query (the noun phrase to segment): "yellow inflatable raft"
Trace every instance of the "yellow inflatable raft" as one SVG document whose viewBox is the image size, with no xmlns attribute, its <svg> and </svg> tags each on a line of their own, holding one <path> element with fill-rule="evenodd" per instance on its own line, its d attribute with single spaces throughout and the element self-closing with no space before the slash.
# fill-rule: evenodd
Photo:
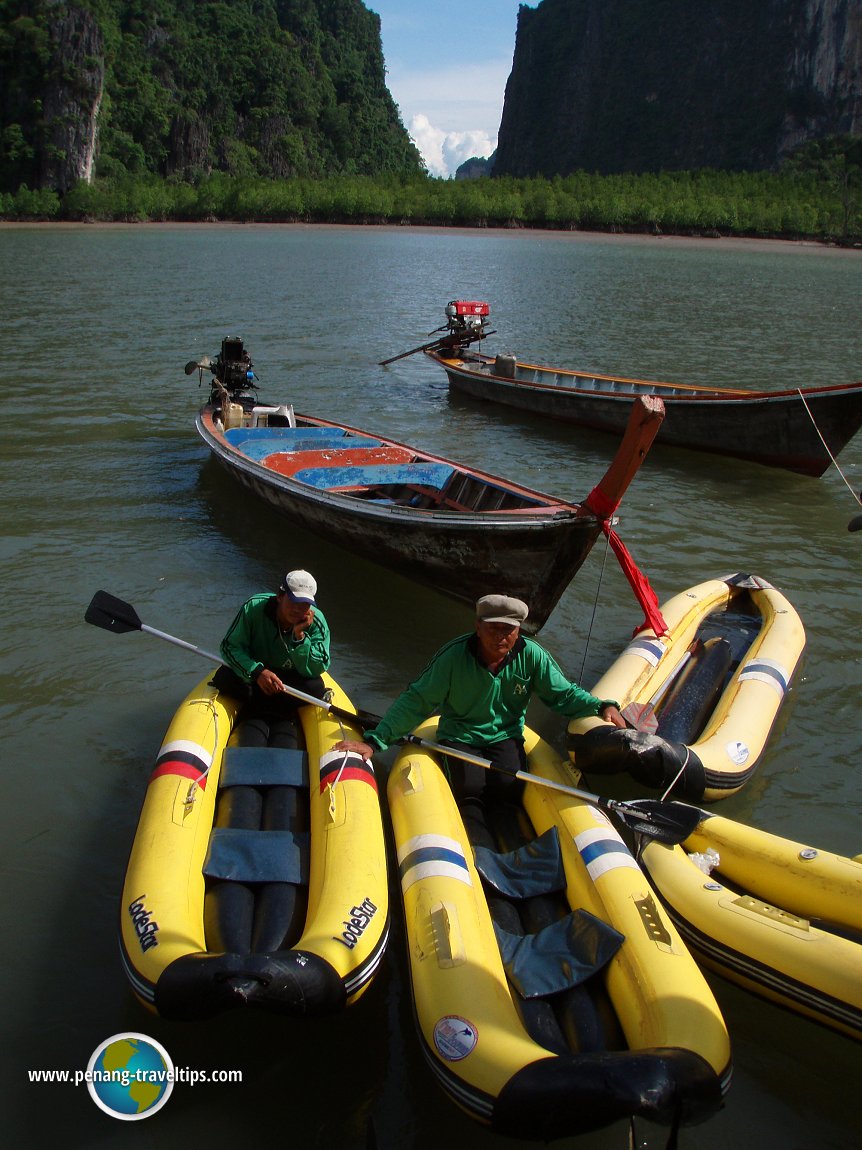
<svg viewBox="0 0 862 1150">
<path fill-rule="evenodd" d="M 416 1018 L 426 1059 L 444 1091 L 471 1116 L 505 1136 L 544 1140 L 583 1133 L 636 1114 L 664 1123 L 696 1123 L 718 1110 L 730 1079 L 730 1047 L 725 1025 L 706 982 L 617 831 L 599 809 L 585 801 L 527 783 L 521 807 L 502 807 L 487 814 L 486 824 L 495 828 L 494 848 L 470 843 L 464 820 L 478 838 L 472 814 L 460 814 L 445 776 L 430 752 L 413 746 L 400 754 L 390 774 L 387 791 L 397 852 Z M 579 775 L 529 729 L 525 743 L 531 771 L 571 787 Z M 434 739 L 435 720 L 418 729 L 418 736 Z"/>
<path fill-rule="evenodd" d="M 755 993 L 858 1040 L 862 1039 L 862 858 L 845 858 L 704 812 L 700 824 L 683 846 L 670 847 L 652 841 L 642 849 L 642 863 L 683 936 L 707 966 Z"/>
<path fill-rule="evenodd" d="M 183 701 L 170 724 L 150 778 L 126 873 L 121 906 L 120 940 L 123 963 L 136 996 L 166 1018 L 204 1017 L 230 1007 L 250 1005 L 290 1014 L 312 1014 L 336 1010 L 356 1000 L 368 986 L 381 961 L 389 930 L 387 875 L 380 805 L 372 763 L 331 749 L 339 739 L 361 737 L 361 727 L 339 721 L 323 708 L 305 705 L 298 712 L 305 744 L 303 751 L 233 745 L 241 705 L 204 679 Z M 334 681 L 325 677 L 335 705 L 352 713 L 353 707 Z"/>
<path fill-rule="evenodd" d="M 670 599 L 661 609 L 669 633 L 659 637 L 651 628 L 639 632 L 592 690 L 599 698 L 616 699 L 633 729 L 616 730 L 597 718 L 572 720 L 569 725 L 569 754 L 586 776 L 626 771 L 639 783 L 688 799 L 711 802 L 736 793 L 754 773 L 805 646 L 805 632 L 799 616 L 786 597 L 762 578 L 740 573 L 702 583 Z"/>
</svg>

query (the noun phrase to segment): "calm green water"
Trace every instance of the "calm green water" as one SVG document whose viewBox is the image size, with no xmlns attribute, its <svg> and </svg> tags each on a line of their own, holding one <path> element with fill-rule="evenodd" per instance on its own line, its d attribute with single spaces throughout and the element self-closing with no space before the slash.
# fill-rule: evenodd
<svg viewBox="0 0 862 1150">
<path fill-rule="evenodd" d="M 467 232 L 205 226 L 193 228 L 8 228 L 1 230 L 4 406 L 0 424 L 3 536 L 0 552 L 4 748 L 2 780 L 3 1046 L 4 1125 L 24 1145 L 215 1147 L 273 1140 L 290 1147 L 364 1146 L 371 1115 L 379 1148 L 502 1148 L 516 1144 L 490 1135 L 455 1111 L 430 1078 L 414 1038 L 398 913 L 386 968 L 368 995 L 342 1018 L 306 1023 L 242 1014 L 194 1025 L 166 1024 L 143 1013 L 130 996 L 118 959 L 115 927 L 123 872 L 151 764 L 173 710 L 208 664 L 145 635 L 113 636 L 84 624 L 83 611 L 97 588 L 131 600 L 146 623 L 212 650 L 240 601 L 297 565 L 314 571 L 335 636 L 335 674 L 360 707 L 380 710 L 444 640 L 470 626 L 467 611 L 287 525 L 251 502 L 209 463 L 192 427 L 203 392 L 181 370 L 189 358 L 216 352 L 223 334 L 244 335 L 267 398 L 293 401 L 296 409 L 391 434 L 565 497 L 582 498 L 596 482 L 614 450 L 611 439 L 449 399 L 443 374 L 419 356 L 381 370 L 376 361 L 426 340 L 452 297 L 489 299 L 497 335 L 487 346 L 544 362 L 678 381 L 770 387 L 855 380 L 862 375 L 862 255 L 801 246 Z M 862 480 L 862 436 L 822 481 L 666 449 L 651 455 L 623 503 L 620 532 L 662 599 L 710 577 L 745 569 L 772 580 L 798 608 L 809 635 L 805 660 L 758 775 L 722 812 L 841 853 L 859 852 L 860 652 L 862 537 L 846 530 Z M 734 1041 L 735 1079 L 724 1111 L 705 1126 L 682 1132 L 680 1147 L 845 1147 L 857 1141 L 859 1047 L 714 980 Z M 165 1110 L 143 1123 L 120 1123 L 96 1110 L 84 1086 L 30 1084 L 28 1069 L 82 1070 L 102 1040 L 128 1029 L 158 1038 L 179 1067 L 243 1070 L 242 1085 L 177 1087 Z M 619 651 L 641 618 L 614 560 L 597 547 L 542 633 L 542 640 L 574 677 L 591 684 Z M 562 1144 L 576 1150 L 624 1149 L 628 1129 L 620 1127 Z M 562 736 L 560 723 L 538 708 L 533 723 L 552 740 Z M 637 1145 L 662 1148 L 667 1134 L 641 1124 Z"/>
</svg>

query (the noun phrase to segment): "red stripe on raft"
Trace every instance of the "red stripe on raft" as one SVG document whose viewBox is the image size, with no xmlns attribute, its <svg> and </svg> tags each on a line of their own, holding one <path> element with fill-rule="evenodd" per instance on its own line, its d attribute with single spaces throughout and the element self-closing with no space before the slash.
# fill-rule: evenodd
<svg viewBox="0 0 862 1150">
<path fill-rule="evenodd" d="M 366 768 L 351 767 L 347 766 L 340 774 L 337 770 L 328 772 L 326 776 L 322 777 L 320 781 L 320 792 L 322 793 L 326 786 L 337 779 L 341 782 L 356 780 L 365 782 L 372 786 L 376 794 L 378 790 L 375 775 Z"/>
<path fill-rule="evenodd" d="M 206 788 L 207 775 L 191 764 L 177 760 L 165 760 L 151 774 L 149 782 L 152 783 L 155 779 L 167 775 L 174 775 L 186 778 L 198 782 L 202 790 Z"/>
</svg>

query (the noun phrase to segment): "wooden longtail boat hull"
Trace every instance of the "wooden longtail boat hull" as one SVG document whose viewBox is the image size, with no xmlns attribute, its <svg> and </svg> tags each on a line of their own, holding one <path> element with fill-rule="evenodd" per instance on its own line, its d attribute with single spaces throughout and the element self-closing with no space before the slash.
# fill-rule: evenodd
<svg viewBox="0 0 862 1150">
<path fill-rule="evenodd" d="M 526 631 L 538 631 L 585 559 L 644 458 L 664 414 L 659 400 L 630 405 L 626 433 L 606 474 L 583 504 L 568 503 L 497 477 L 340 424 L 289 412 L 295 426 L 268 425 L 271 414 L 254 415 L 250 408 L 232 417 L 242 423 L 225 428 L 218 404 L 205 405 L 197 417 L 196 428 L 218 462 L 249 491 L 307 529 L 422 584 L 471 604 L 484 593 L 503 592 L 523 598 L 531 606 Z M 291 452 L 292 443 L 327 429 L 360 447 Z"/>
<path fill-rule="evenodd" d="M 459 349 L 431 349 L 424 353 L 445 370 L 451 388 L 470 397 L 618 435 L 626 423 L 629 402 L 640 394 L 661 396 L 667 415 L 656 437 L 657 442 L 751 461 L 815 477 L 821 476 L 826 469 L 862 426 L 862 383 L 783 390 L 775 392 L 710 389 L 537 366 L 506 356 L 491 357 Z"/>
</svg>

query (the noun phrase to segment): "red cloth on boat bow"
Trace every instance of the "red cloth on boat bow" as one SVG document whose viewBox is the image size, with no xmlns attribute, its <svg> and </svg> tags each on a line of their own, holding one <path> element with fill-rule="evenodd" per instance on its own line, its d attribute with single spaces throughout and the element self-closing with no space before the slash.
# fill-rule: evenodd
<svg viewBox="0 0 862 1150">
<path fill-rule="evenodd" d="M 638 567 L 627 548 L 611 524 L 611 518 L 617 506 L 610 501 L 597 486 L 590 493 L 583 504 L 600 519 L 602 530 L 606 536 L 624 574 L 645 614 L 645 621 L 633 631 L 633 635 L 647 628 L 651 628 L 657 637 L 668 633 L 668 627 L 661 613 L 657 597 L 647 577 Z"/>
</svg>

